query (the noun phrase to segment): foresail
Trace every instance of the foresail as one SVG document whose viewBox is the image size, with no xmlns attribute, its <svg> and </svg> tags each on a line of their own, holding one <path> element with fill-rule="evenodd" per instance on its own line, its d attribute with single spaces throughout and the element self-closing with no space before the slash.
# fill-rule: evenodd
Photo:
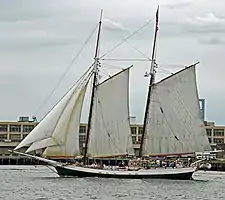
<svg viewBox="0 0 225 200">
<path fill-rule="evenodd" d="M 45 150 L 43 154 L 43 156 L 49 156 L 47 157 L 56 156 L 76 156 L 80 155 L 79 142 L 79 134 L 80 120 L 82 107 L 85 94 L 87 86 L 87 83 L 85 86 L 80 92 L 77 96 L 73 96 L 71 100 L 68 103 L 65 109 L 58 122 L 52 137 L 57 141 L 58 145 L 52 146 L 48 146 Z"/>
<path fill-rule="evenodd" d="M 31 152 L 34 151 L 38 149 L 42 149 L 50 146 L 54 146 L 58 144 L 57 143 L 52 137 L 50 137 L 45 139 L 32 143 L 32 145 L 26 150 L 26 154 L 27 152 Z"/>
<path fill-rule="evenodd" d="M 195 66 L 191 66 L 180 71 L 154 85 L 152 91 L 147 128 L 144 141 L 143 155 L 177 154 L 192 153 L 198 151 L 210 150 L 210 146 L 204 126 L 200 116 L 200 107 L 199 103 L 196 79 Z"/>
<path fill-rule="evenodd" d="M 53 152 L 59 155 L 63 156 L 70 155 L 80 155 L 79 148 L 79 128 L 81 111 L 83 103 L 84 96 L 86 91 L 87 85 L 90 79 L 90 71 L 88 74 L 86 71 L 87 75 L 69 90 L 69 91 L 56 105 L 37 126 L 30 133 L 15 149 L 15 150 L 25 146 L 31 145 L 26 152 L 28 152 L 48 147 L 51 148 L 58 148 Z"/>
<path fill-rule="evenodd" d="M 129 120 L 129 68 L 119 73 L 100 84 L 96 88 L 96 97 L 94 101 L 94 104 L 92 120 L 90 138 L 89 137 L 88 155 L 90 157 L 107 157 L 123 155 L 130 154 L 134 153 L 132 142 Z"/>
</svg>

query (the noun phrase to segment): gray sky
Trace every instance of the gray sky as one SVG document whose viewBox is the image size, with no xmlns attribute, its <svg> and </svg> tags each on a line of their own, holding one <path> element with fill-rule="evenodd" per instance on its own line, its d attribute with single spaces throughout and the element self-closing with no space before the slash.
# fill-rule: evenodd
<svg viewBox="0 0 225 200">
<path fill-rule="evenodd" d="M 101 53 L 105 53 L 130 33 L 136 30 L 143 24 L 154 17 L 157 5 L 160 4 L 160 19 L 157 52 L 157 60 L 160 68 L 158 79 L 170 74 L 161 71 L 166 70 L 171 72 L 181 69 L 183 65 L 188 65 L 200 60 L 197 70 L 198 85 L 200 97 L 206 99 L 206 119 L 214 121 L 218 124 L 225 124 L 225 109 L 224 104 L 225 92 L 225 81 L 224 77 L 225 67 L 225 40 L 224 36 L 225 28 L 225 16 L 224 12 L 225 4 L 224 0 L 150 0 L 117 0 L 111 1 L 97 0 L 93 1 L 81 0 L 14 0 L 8 1 L 0 0 L 0 88 L 1 92 L 0 121 L 11 120 L 17 120 L 18 116 L 24 115 L 42 117 L 78 78 L 93 61 L 96 33 L 92 38 L 77 61 L 72 67 L 54 94 L 40 111 L 39 108 L 55 86 L 73 58 L 82 46 L 98 22 L 100 9 L 104 9 L 104 19 L 101 43 Z M 131 74 L 131 115 L 136 116 L 138 123 L 142 121 L 146 96 L 147 82 L 143 75 L 149 67 L 149 62 L 121 62 L 103 61 L 103 67 L 107 70 L 109 65 L 124 67 L 134 64 Z M 144 58 L 141 54 L 134 50 L 134 47 L 148 56 L 151 54 L 154 27 L 154 23 L 151 23 L 126 43 L 104 58 Z M 85 113 L 81 121 L 86 121 Z"/>
</svg>

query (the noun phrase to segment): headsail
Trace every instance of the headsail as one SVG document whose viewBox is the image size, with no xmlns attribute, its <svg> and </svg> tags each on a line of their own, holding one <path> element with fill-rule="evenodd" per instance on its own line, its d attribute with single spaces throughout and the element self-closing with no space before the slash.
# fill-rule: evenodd
<svg viewBox="0 0 225 200">
<path fill-rule="evenodd" d="M 129 119 L 129 68 L 128 68 L 101 83 L 96 87 L 96 97 L 94 101 L 91 131 L 90 138 L 89 137 L 88 155 L 91 157 L 107 157 L 123 155 L 129 154 L 133 154 L 133 148 L 130 128 Z"/>
<path fill-rule="evenodd" d="M 150 155 L 154 154 L 157 155 L 164 154 L 189 153 L 199 151 L 210 150 L 210 146 L 204 126 L 200 116 L 200 107 L 198 97 L 196 78 L 195 65 L 192 65 L 153 85 L 150 103 L 148 122 L 144 143 L 143 155 Z"/>
<path fill-rule="evenodd" d="M 15 149 L 15 150 L 28 145 L 32 145 L 27 149 L 26 153 L 36 150 L 46 148 L 43 155 L 50 156 L 73 156 L 80 155 L 79 144 L 79 133 L 80 119 L 81 113 L 84 97 L 86 90 L 92 71 L 89 70 L 84 74 L 82 79 L 70 89 L 67 93 L 56 105 L 46 116 L 34 129 Z"/>
</svg>

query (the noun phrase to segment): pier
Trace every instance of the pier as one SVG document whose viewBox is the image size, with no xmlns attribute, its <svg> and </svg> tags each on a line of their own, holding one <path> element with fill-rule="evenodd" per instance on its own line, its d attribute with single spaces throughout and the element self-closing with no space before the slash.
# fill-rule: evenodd
<svg viewBox="0 0 225 200">
<path fill-rule="evenodd" d="M 207 162 L 210 163 L 212 165 L 211 169 L 205 171 L 225 171 L 225 159 L 218 159 L 216 160 L 212 160 Z"/>
<path fill-rule="evenodd" d="M 25 157 L 21 156 L 0 156 L 0 165 L 44 165 L 44 163 L 35 159 Z"/>
</svg>

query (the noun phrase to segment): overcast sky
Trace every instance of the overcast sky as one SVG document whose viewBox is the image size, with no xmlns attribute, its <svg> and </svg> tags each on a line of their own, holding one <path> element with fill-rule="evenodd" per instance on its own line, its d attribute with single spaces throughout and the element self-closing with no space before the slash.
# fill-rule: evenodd
<svg viewBox="0 0 225 200">
<path fill-rule="evenodd" d="M 188 65 L 200 60 L 197 70 L 198 85 L 200 98 L 206 98 L 206 119 L 225 126 L 225 108 L 224 104 L 225 92 L 225 16 L 224 12 L 225 4 L 224 0 L 159 0 L 115 0 L 111 1 L 99 0 L 92 1 L 82 0 L 14 0 L 8 1 L 0 0 L 0 88 L 1 92 L 0 115 L 0 121 L 17 120 L 18 116 L 24 115 L 31 116 L 35 115 L 40 119 L 69 88 L 93 61 L 94 49 L 96 34 L 92 36 L 89 42 L 81 55 L 70 69 L 56 91 L 42 109 L 40 107 L 56 85 L 60 78 L 95 27 L 99 18 L 100 8 L 104 9 L 103 17 L 104 21 L 101 42 L 101 55 L 106 52 L 135 30 L 155 16 L 156 6 L 160 5 L 159 31 L 157 49 L 157 61 L 159 68 L 158 79 L 182 68 L 182 65 Z M 121 62 L 103 61 L 103 66 L 106 71 L 110 65 L 124 67 L 134 64 L 131 73 L 131 115 L 137 117 L 137 121 L 141 122 L 143 118 L 145 99 L 146 101 L 147 81 L 143 75 L 149 67 L 149 62 Z M 154 21 L 141 31 L 106 57 L 104 58 L 145 58 L 137 50 L 150 57 L 151 53 L 154 27 Z M 82 121 L 87 121 L 84 113 Z"/>
</svg>

